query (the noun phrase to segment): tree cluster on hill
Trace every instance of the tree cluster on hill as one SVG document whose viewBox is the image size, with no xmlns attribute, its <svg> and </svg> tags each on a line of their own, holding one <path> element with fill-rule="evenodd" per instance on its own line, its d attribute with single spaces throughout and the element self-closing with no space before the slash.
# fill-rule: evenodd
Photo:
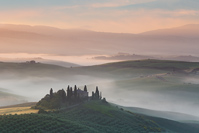
<svg viewBox="0 0 199 133">
<path fill-rule="evenodd" d="M 53 90 L 51 87 L 50 92 L 49 94 L 48 94 L 43 98 L 36 104 L 35 108 L 40 109 L 57 109 L 62 107 L 66 107 L 71 105 L 76 104 L 89 100 L 100 100 L 102 98 L 101 94 L 98 89 L 98 87 L 96 87 L 96 89 L 95 94 L 93 91 L 91 97 L 88 96 L 87 86 L 85 84 L 84 89 L 84 90 L 79 89 L 75 84 L 74 89 L 72 87 L 68 86 L 66 90 L 66 91 L 63 89 L 56 91 L 58 92 L 53 92 Z"/>
<path fill-rule="evenodd" d="M 95 93 L 93 92 L 92 91 L 92 95 L 91 99 L 93 100 L 97 100 L 100 99 L 101 101 L 102 95 L 101 97 L 101 92 L 99 92 L 98 87 L 97 85 Z"/>
</svg>

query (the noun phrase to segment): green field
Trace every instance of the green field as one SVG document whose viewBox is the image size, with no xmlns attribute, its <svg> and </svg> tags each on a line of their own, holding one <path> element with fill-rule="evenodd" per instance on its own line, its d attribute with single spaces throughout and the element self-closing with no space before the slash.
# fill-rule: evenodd
<svg viewBox="0 0 199 133">
<path fill-rule="evenodd" d="M 162 132 L 177 132 L 186 133 L 188 132 L 197 133 L 199 130 L 188 124 L 186 124 L 159 118 L 145 116 L 130 112 L 109 104 L 107 103 L 103 103 L 100 101 L 91 101 L 63 110 L 58 111 L 45 114 L 36 114 L 30 113 L 32 114 L 8 115 L 0 115 L 0 131 L 3 133 L 16 133 L 23 132 L 21 133 L 32 132 L 43 133 L 47 132 L 52 133 L 62 132 L 85 133 L 102 133 L 100 132 L 107 133 L 131 133 Z M 170 126 L 172 125 L 177 127 Z"/>
</svg>

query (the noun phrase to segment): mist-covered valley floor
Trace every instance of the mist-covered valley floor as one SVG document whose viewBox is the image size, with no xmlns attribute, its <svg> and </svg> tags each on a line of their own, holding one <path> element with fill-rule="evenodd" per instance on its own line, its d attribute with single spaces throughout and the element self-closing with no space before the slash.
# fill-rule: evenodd
<svg viewBox="0 0 199 133">
<path fill-rule="evenodd" d="M 199 117 L 199 75 L 198 73 L 199 63 L 191 62 L 168 61 L 154 60 L 142 60 L 140 61 L 127 61 L 100 65 L 81 67 L 76 67 L 68 68 L 54 65 L 38 63 L 9 63 L 1 62 L 0 65 L 0 105 L 3 106 L 20 103 L 29 102 L 37 102 L 48 93 L 51 87 L 55 91 L 62 89 L 66 89 L 68 85 L 72 86 L 76 85 L 81 89 L 85 84 L 88 87 L 89 95 L 95 90 L 95 86 L 98 86 L 101 92 L 103 97 L 106 97 L 107 101 L 123 106 L 144 108 L 146 109 L 171 112 L 175 112 L 181 114 L 180 116 L 184 115 L 192 117 Z"/>
</svg>

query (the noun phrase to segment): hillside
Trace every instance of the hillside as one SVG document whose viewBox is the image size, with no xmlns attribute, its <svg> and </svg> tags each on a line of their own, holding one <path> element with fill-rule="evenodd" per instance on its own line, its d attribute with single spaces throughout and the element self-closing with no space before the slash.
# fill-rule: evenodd
<svg viewBox="0 0 199 133">
<path fill-rule="evenodd" d="M 105 103 L 101 103 L 100 101 L 90 101 L 68 109 L 57 112 L 53 112 L 45 114 L 30 114 L 14 115 L 10 115 L 0 116 L 1 121 L 0 122 L 0 129 L 2 133 L 17 131 L 26 132 L 62 132 L 93 133 L 98 133 L 102 132 L 106 133 L 113 132 L 117 133 L 122 132 L 178 132 L 185 133 L 189 132 L 196 133 L 199 131 L 198 128 L 195 128 L 187 124 L 177 122 L 159 118 L 160 119 L 146 117 L 142 115 L 138 115 L 138 114 L 125 111 L 121 109 Z M 171 126 L 175 124 L 175 129 Z"/>
<path fill-rule="evenodd" d="M 50 88 L 60 89 L 65 89 L 70 83 L 73 87 L 75 84 L 81 89 L 83 89 L 84 85 L 88 84 L 88 90 L 97 86 L 104 92 L 104 96 L 109 98 L 108 101 L 126 106 L 132 106 L 156 110 L 176 112 L 197 116 L 198 116 L 199 107 L 194 105 L 199 105 L 199 99 L 198 95 L 199 91 L 199 82 L 198 84 L 199 77 L 198 73 L 199 63 L 195 62 L 164 61 L 160 60 L 141 60 L 137 61 L 128 61 L 104 64 L 100 65 L 92 66 L 68 68 L 53 65 L 38 63 L 34 64 L 24 63 L 0 63 L 0 78 L 3 79 L 0 83 L 0 87 L 5 89 L 12 94 L 28 97 L 28 101 L 37 101 L 48 92 Z"/>
<path fill-rule="evenodd" d="M 148 60 L 138 60 L 134 61 L 127 61 L 111 63 L 99 65 L 91 66 L 68 68 L 63 67 L 55 65 L 39 63 L 20 63 L 4 62 L 0 62 L 0 73 L 4 74 L 8 76 L 11 74 L 10 76 L 25 76 L 46 77 L 67 78 L 66 74 L 71 76 L 71 78 L 77 75 L 84 75 L 98 77 L 105 77 L 109 78 L 116 75 L 125 77 L 126 75 L 133 76 L 141 76 L 140 73 L 144 75 L 155 74 L 169 72 L 175 72 L 173 71 L 180 73 L 187 73 L 190 71 L 199 67 L 199 63 L 197 62 L 184 62 L 180 61 Z M 133 74 L 129 75 L 129 71 Z"/>
<path fill-rule="evenodd" d="M 198 37 L 198 25 L 184 26 L 177 28 L 172 28 L 168 30 L 154 31 L 141 34 L 110 33 L 97 32 L 91 31 L 82 30 L 66 29 L 60 29 L 51 27 L 39 26 L 17 25 L 0 25 L 0 45 L 1 47 L 0 52 L 6 51 L 10 53 L 38 53 L 56 55 L 66 55 L 64 56 L 73 55 L 107 55 L 114 54 L 120 52 L 135 53 L 140 54 L 142 53 L 149 54 L 149 52 L 155 54 L 172 54 L 179 55 L 183 53 L 186 55 L 194 55 L 199 56 L 197 51 Z M 179 49 L 183 46 L 183 50 Z M 20 49 L 21 46 L 24 49 Z M 81 46 L 81 49 L 78 47 Z"/>
<path fill-rule="evenodd" d="M 191 62 L 177 61 L 161 60 L 147 59 L 149 60 L 144 60 L 128 61 L 119 62 L 104 64 L 105 65 L 100 65 L 98 66 L 106 67 L 110 67 L 127 68 L 147 68 L 151 69 L 149 68 L 156 69 L 166 69 L 164 70 L 170 69 L 170 70 L 174 68 L 175 69 L 181 69 L 183 70 L 190 69 L 194 68 L 199 67 L 199 62 Z"/>
<path fill-rule="evenodd" d="M 180 113 L 174 112 L 161 111 L 153 110 L 146 109 L 142 108 L 132 107 L 126 107 L 120 106 L 120 107 L 130 111 L 136 113 L 149 116 L 162 118 L 171 120 L 176 121 L 188 122 L 192 122 L 196 121 L 195 122 L 199 121 L 199 117 L 194 116 Z"/>
<path fill-rule="evenodd" d="M 98 60 L 108 60 L 113 61 L 111 60 L 119 61 L 134 60 L 144 60 L 149 59 L 164 60 L 172 60 L 177 61 L 192 62 L 199 62 L 199 57 L 195 56 L 188 55 L 174 56 L 175 55 L 171 56 L 159 56 L 161 55 L 157 56 L 159 55 L 154 56 L 140 55 L 135 54 L 123 53 L 119 53 L 117 54 L 106 56 L 97 56 L 93 57 L 93 59 Z"/>
<path fill-rule="evenodd" d="M 15 104 L 25 102 L 26 100 L 27 99 L 23 96 L 18 95 L 14 94 L 12 94 L 12 93 L 7 91 L 6 89 L 1 89 L 0 87 L 0 108 L 2 106 Z"/>
<path fill-rule="evenodd" d="M 56 74 L 56 76 L 60 76 L 58 74 L 63 72 L 69 68 L 67 68 L 55 65 L 39 63 L 20 63 L 4 62 L 0 62 L 0 73 L 5 74 L 9 74 L 7 75 L 8 77 L 10 73 L 11 76 L 19 75 L 24 76 L 51 76 Z"/>
<path fill-rule="evenodd" d="M 0 58 L 1 61 L 4 62 L 19 63 L 27 62 L 29 61 L 33 61 L 45 64 L 56 65 L 64 67 L 75 67 L 80 66 L 80 65 L 68 62 L 55 60 L 51 60 L 38 57 L 39 58 Z"/>
<path fill-rule="evenodd" d="M 32 102 L 30 103 L 26 103 L 13 105 L 0 107 L 0 115 L 12 115 L 19 114 L 17 115 L 23 114 L 38 113 L 38 110 L 30 108 L 33 106 L 35 106 L 36 102 Z"/>
<path fill-rule="evenodd" d="M 198 37 L 199 35 L 199 24 L 189 24 L 191 25 L 186 25 L 179 27 L 167 29 L 162 29 L 151 31 L 145 32 L 140 34 L 144 35 L 163 36 L 177 36 L 192 37 Z"/>
</svg>

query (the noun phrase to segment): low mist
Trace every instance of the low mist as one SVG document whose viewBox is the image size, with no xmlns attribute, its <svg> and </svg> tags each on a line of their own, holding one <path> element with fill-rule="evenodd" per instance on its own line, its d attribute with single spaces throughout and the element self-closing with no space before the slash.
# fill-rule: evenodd
<svg viewBox="0 0 199 133">
<path fill-rule="evenodd" d="M 61 70 L 52 69 L 48 68 L 44 71 L 39 69 L 28 69 L 21 72 L 15 72 L 13 69 L 12 72 L 5 70 L 0 71 L 1 75 L 0 76 L 1 81 L 0 84 L 0 88 L 5 88 L 0 90 L 1 94 L 5 96 L 0 99 L 0 104 L 1 106 L 14 104 L 18 103 L 29 102 L 37 102 L 47 94 L 48 94 L 52 87 L 54 92 L 60 89 L 66 89 L 69 84 L 73 88 L 76 84 L 79 88 L 83 89 L 84 85 L 87 85 L 88 90 L 90 96 L 94 90 L 95 91 L 97 85 L 102 94 L 102 97 L 104 97 L 110 102 L 120 105 L 131 107 L 137 107 L 155 110 L 176 112 L 193 115 L 199 117 L 198 110 L 199 112 L 199 98 L 198 93 L 199 83 L 196 81 L 199 81 L 199 76 L 186 76 L 168 75 L 163 78 L 157 78 L 156 73 L 161 72 L 160 70 L 148 72 L 148 69 L 144 75 L 144 70 L 136 71 L 129 72 L 129 69 L 122 69 L 122 71 L 112 71 L 107 68 L 103 67 L 103 71 L 98 67 L 82 67 L 78 68 L 69 68 Z"/>
</svg>

